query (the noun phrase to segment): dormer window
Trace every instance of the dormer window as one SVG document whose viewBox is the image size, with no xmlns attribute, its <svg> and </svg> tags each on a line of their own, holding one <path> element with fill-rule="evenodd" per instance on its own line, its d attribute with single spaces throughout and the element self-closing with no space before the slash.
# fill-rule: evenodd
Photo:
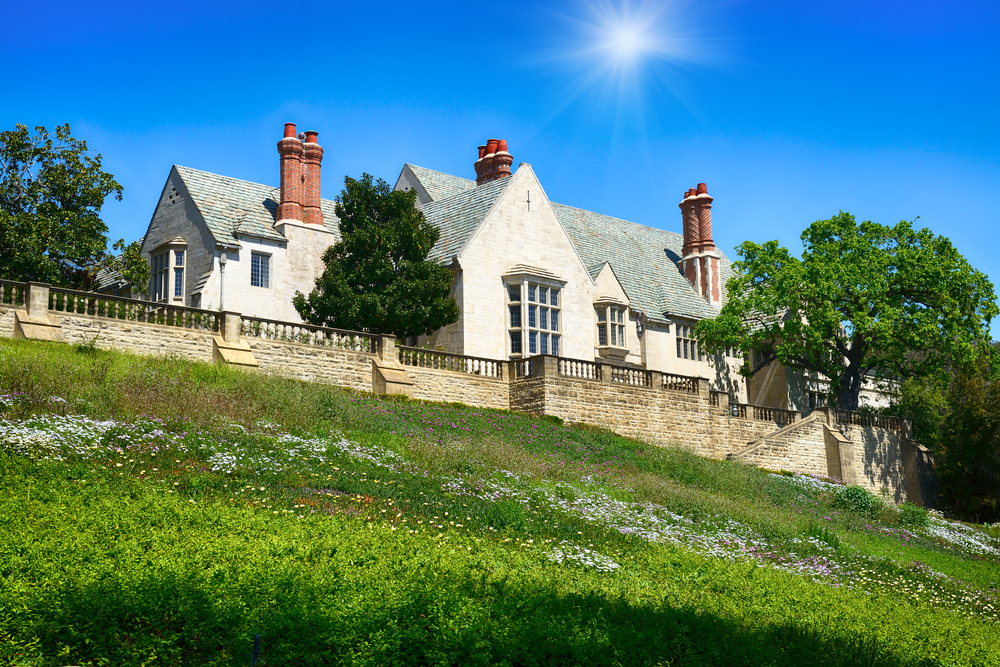
<svg viewBox="0 0 1000 667">
<path fill-rule="evenodd" d="M 598 343 L 599 347 L 611 346 L 616 347 L 626 347 L 625 327 L 626 311 L 625 306 L 599 305 L 597 309 Z"/>
<path fill-rule="evenodd" d="M 609 298 L 604 298 L 597 301 L 594 306 L 595 310 L 597 352 L 598 356 L 613 363 L 623 363 L 628 354 L 628 345 L 626 331 L 626 324 L 628 320 L 628 306 Z"/>
</svg>

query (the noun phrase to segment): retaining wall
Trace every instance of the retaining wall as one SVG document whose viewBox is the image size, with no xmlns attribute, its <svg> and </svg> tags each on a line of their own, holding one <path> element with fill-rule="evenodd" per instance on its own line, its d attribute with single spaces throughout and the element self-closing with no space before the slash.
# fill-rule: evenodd
<svg viewBox="0 0 1000 667">
<path fill-rule="evenodd" d="M 66 343 L 91 343 L 102 349 L 116 349 L 141 354 L 211 361 L 215 355 L 215 342 L 221 339 L 250 351 L 261 370 L 283 377 L 337 385 L 361 391 L 373 391 L 375 362 L 403 370 L 413 384 L 407 390 L 414 398 L 557 416 L 567 421 L 601 426 L 625 436 L 660 444 L 682 444 L 705 456 L 721 459 L 733 456 L 762 467 L 825 475 L 832 474 L 823 427 L 837 428 L 847 438 L 857 482 L 877 492 L 886 487 L 897 499 L 926 500 L 931 464 L 928 454 L 909 440 L 908 432 L 869 424 L 836 424 L 836 415 L 827 409 L 824 419 L 811 417 L 779 434 L 774 414 L 755 420 L 758 410 L 731 409 L 724 395 L 713 401 L 705 379 L 664 376 L 661 388 L 659 375 L 583 362 L 593 379 L 560 375 L 560 361 L 553 357 L 535 357 L 532 361 L 488 362 L 501 370 L 490 375 L 399 364 L 391 336 L 374 339 L 371 352 L 333 347 L 288 340 L 240 336 L 239 314 L 221 314 L 217 332 L 74 313 L 44 311 L 57 318 Z M 13 337 L 15 312 L 27 315 L 26 308 L 0 304 L 0 336 Z M 31 307 L 43 313 L 45 300 L 36 299 Z M 766 439 L 747 452 L 747 444 Z"/>
</svg>

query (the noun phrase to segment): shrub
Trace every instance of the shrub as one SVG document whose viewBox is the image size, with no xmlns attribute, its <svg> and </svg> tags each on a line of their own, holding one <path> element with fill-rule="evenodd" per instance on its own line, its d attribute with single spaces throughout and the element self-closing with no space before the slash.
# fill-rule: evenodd
<svg viewBox="0 0 1000 667">
<path fill-rule="evenodd" d="M 523 508 L 520 503 L 514 500 L 504 500 L 489 506 L 487 513 L 488 522 L 499 531 L 506 528 L 515 531 L 525 530 L 526 526 L 526 520 Z"/>
<path fill-rule="evenodd" d="M 929 520 L 929 513 L 925 508 L 909 503 L 904 503 L 900 508 L 900 520 L 902 524 L 907 525 L 920 526 L 922 527 L 927 525 Z"/>
<path fill-rule="evenodd" d="M 836 507 L 846 510 L 861 516 L 873 517 L 880 511 L 883 505 L 877 497 L 868 490 L 856 485 L 851 485 L 839 490 L 834 503 Z"/>
<path fill-rule="evenodd" d="M 827 544 L 829 546 L 834 549 L 838 549 L 840 545 L 839 537 L 833 532 L 822 526 L 815 524 L 810 524 L 805 534 Z"/>
</svg>

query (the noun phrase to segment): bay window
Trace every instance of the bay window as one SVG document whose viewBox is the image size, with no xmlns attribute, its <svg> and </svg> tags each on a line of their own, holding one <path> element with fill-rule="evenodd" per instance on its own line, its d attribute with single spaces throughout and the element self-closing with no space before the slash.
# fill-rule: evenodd
<svg viewBox="0 0 1000 667">
<path fill-rule="evenodd" d="M 511 356 L 544 354 L 559 355 L 561 346 L 560 314 L 561 308 L 560 297 L 561 287 L 525 279 L 517 283 L 508 282 L 506 286 L 508 301 L 508 335 L 510 343 L 510 352 Z"/>
</svg>

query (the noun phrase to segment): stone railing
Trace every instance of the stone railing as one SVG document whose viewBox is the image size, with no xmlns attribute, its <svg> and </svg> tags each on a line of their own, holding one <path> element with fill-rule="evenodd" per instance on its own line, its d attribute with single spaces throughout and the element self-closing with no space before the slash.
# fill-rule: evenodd
<svg viewBox="0 0 1000 667">
<path fill-rule="evenodd" d="M 798 420 L 800 416 L 796 411 L 787 410 L 755 405 L 734 403 L 730 405 L 729 411 L 732 416 L 755 421 L 766 421 L 773 422 L 777 424 L 790 424 Z"/>
<path fill-rule="evenodd" d="M 651 387 L 653 383 L 652 380 L 653 372 L 643 369 L 639 369 L 624 367 L 602 365 L 602 374 L 606 369 L 610 369 L 610 382 L 620 384 L 624 384 L 634 386 Z"/>
<path fill-rule="evenodd" d="M 896 431 L 905 432 L 909 432 L 909 420 L 903 418 L 891 416 L 886 416 L 839 409 L 834 409 L 835 417 L 838 423 L 863 427 L 872 427 Z"/>
<path fill-rule="evenodd" d="M 699 393 L 699 378 L 671 374 L 660 372 L 660 389 L 695 394 Z"/>
<path fill-rule="evenodd" d="M 246 338 L 299 343 L 318 347 L 339 349 L 372 354 L 376 353 L 376 343 L 377 335 L 363 332 L 336 329 L 321 326 L 264 319 L 262 318 L 236 315 L 240 318 L 240 335 Z"/>
<path fill-rule="evenodd" d="M 445 370 L 501 379 L 505 376 L 503 369 L 506 362 L 439 351 L 397 345 L 398 361 L 404 366 Z"/>
<path fill-rule="evenodd" d="M 557 373 L 561 376 L 579 378 L 599 381 L 601 378 L 601 365 L 595 362 L 557 357 Z"/>
<path fill-rule="evenodd" d="M 58 313 L 86 315 L 105 319 L 130 321 L 216 332 L 220 331 L 222 313 L 124 297 L 45 286 L 47 290 L 48 310 Z"/>
<path fill-rule="evenodd" d="M 698 394 L 704 381 L 699 378 L 672 374 L 631 367 L 619 366 L 598 362 L 545 355 L 539 355 L 515 361 L 513 373 L 516 378 L 548 375 L 611 384 L 617 384 L 661 390 Z"/>
<path fill-rule="evenodd" d="M 24 306 L 26 302 L 27 283 L 17 282 L 4 280 L 0 280 L 0 305 Z"/>
<path fill-rule="evenodd" d="M 532 377 L 535 373 L 535 358 L 527 358 L 525 359 L 520 359 L 513 362 L 514 371 L 513 375 L 517 378 Z"/>
</svg>

